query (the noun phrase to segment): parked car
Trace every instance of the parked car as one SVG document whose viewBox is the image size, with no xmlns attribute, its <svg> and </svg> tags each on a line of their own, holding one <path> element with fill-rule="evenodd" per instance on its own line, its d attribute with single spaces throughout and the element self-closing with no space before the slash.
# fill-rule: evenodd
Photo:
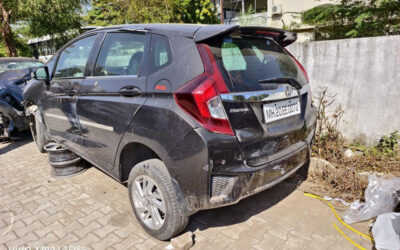
<svg viewBox="0 0 400 250">
<path fill-rule="evenodd" d="M 0 58 L 0 134 L 9 137 L 14 130 L 23 131 L 29 128 L 29 122 L 24 114 L 22 102 L 24 97 L 22 96 L 26 81 L 30 80 L 32 70 L 44 64 L 35 59 L 29 58 Z"/>
<path fill-rule="evenodd" d="M 161 240 L 169 239 L 186 228 L 190 215 L 200 210 L 234 204 L 246 197 L 266 189 L 280 182 L 308 163 L 316 122 L 316 115 L 311 99 L 310 85 L 304 68 L 284 47 L 296 41 L 296 34 L 278 29 L 259 27 L 240 27 L 236 25 L 208 25 L 144 24 L 116 26 L 98 29 L 86 33 L 71 41 L 58 51 L 45 67 L 38 68 L 34 73 L 36 78 L 28 83 L 24 95 L 27 112 L 35 110 L 40 118 L 38 134 L 43 134 L 48 138 L 65 146 L 118 181 L 128 185 L 129 196 L 136 218 L 149 234 Z"/>
</svg>

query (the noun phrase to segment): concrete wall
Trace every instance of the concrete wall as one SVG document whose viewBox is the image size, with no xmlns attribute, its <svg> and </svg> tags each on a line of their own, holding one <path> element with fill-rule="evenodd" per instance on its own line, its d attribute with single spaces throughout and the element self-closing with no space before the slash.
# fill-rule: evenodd
<svg viewBox="0 0 400 250">
<path fill-rule="evenodd" d="M 306 69 L 309 75 L 312 88 L 314 92 L 314 97 L 320 87 L 327 87 L 331 93 L 337 93 L 337 102 L 342 104 L 345 110 L 344 119 L 345 121 L 340 128 L 346 139 L 363 141 L 369 143 L 379 140 L 383 134 L 388 134 L 395 130 L 400 130 L 400 36 L 380 37 L 352 39 L 298 43 L 289 46 L 288 50 L 296 56 Z"/>
</svg>

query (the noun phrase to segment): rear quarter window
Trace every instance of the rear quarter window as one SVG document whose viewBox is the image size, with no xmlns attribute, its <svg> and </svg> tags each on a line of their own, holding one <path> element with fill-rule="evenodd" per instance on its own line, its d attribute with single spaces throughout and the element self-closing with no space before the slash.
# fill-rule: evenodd
<svg viewBox="0 0 400 250">
<path fill-rule="evenodd" d="M 150 54 L 150 74 L 156 72 L 169 65 L 172 61 L 172 54 L 170 44 L 168 38 L 164 36 L 153 34 L 151 39 Z"/>
</svg>

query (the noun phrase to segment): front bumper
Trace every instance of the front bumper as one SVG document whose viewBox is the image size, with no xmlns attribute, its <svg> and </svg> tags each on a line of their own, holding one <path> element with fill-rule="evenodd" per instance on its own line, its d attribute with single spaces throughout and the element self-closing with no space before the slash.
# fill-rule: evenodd
<svg viewBox="0 0 400 250">
<path fill-rule="evenodd" d="M 2 113 L 5 117 L 9 119 L 9 121 L 12 121 L 15 127 L 20 131 L 22 131 L 28 129 L 29 122 L 27 117 L 25 116 L 23 111 L 20 111 L 10 105 L 4 100 L 0 98 L 0 113 Z"/>
</svg>

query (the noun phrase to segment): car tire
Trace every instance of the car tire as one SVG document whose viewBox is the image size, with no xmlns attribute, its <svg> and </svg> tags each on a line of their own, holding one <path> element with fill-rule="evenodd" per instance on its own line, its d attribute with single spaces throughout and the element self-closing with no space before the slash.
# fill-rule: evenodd
<svg viewBox="0 0 400 250">
<path fill-rule="evenodd" d="M 45 131 L 44 124 L 43 124 L 39 110 L 37 110 L 31 115 L 30 124 L 30 128 L 33 139 L 40 153 L 44 153 L 46 152 L 44 148 L 46 144 Z"/>
<path fill-rule="evenodd" d="M 170 176 L 163 162 L 158 159 L 151 159 L 139 163 L 134 166 L 130 173 L 128 181 L 129 198 L 136 217 L 139 222 L 148 234 L 160 240 L 168 240 L 184 230 L 188 223 L 189 217 L 182 214 L 181 204 L 179 204 L 177 191 L 175 190 Z"/>
</svg>

